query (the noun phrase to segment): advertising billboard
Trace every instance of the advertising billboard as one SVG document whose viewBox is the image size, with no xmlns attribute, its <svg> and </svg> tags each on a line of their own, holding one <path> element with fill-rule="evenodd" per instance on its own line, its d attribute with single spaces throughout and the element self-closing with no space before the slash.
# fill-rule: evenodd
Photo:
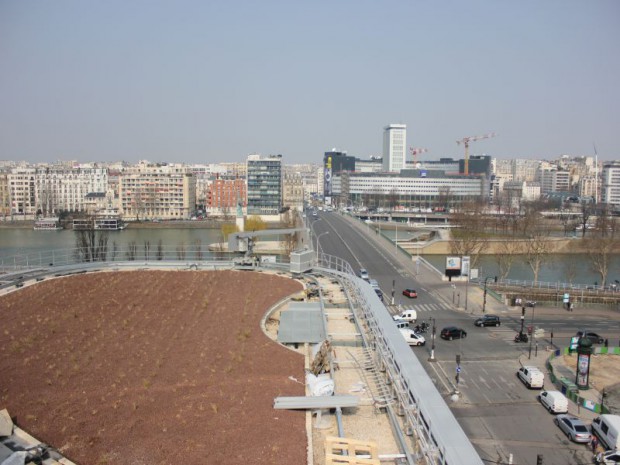
<svg viewBox="0 0 620 465">
<path fill-rule="evenodd" d="M 460 271 L 461 269 L 461 258 L 459 257 L 453 257 L 450 256 L 446 257 L 446 270 L 456 271 L 456 270 Z"/>
</svg>

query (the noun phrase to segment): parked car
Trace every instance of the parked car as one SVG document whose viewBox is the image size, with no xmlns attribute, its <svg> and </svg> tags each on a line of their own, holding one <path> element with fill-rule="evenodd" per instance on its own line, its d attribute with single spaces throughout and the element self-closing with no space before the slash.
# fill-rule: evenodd
<svg viewBox="0 0 620 465">
<path fill-rule="evenodd" d="M 461 328 L 450 326 L 451 327 L 446 327 L 441 330 L 440 335 L 443 339 L 452 340 L 456 338 L 464 338 L 467 336 L 467 332 Z"/>
<path fill-rule="evenodd" d="M 474 325 L 482 327 L 483 326 L 495 326 L 497 327 L 501 325 L 500 317 L 496 315 L 488 314 L 479 318 L 474 321 Z"/>
<path fill-rule="evenodd" d="M 538 398 L 542 405 L 551 413 L 558 413 L 563 414 L 568 413 L 568 399 L 559 391 L 542 391 Z"/>
<path fill-rule="evenodd" d="M 587 332 L 579 331 L 575 334 L 580 337 L 584 337 L 588 339 L 593 343 L 591 344 L 600 344 L 604 343 L 605 338 L 604 338 L 597 334 L 598 333 L 586 331 Z"/>
<path fill-rule="evenodd" d="M 595 463 L 599 465 L 620 465 L 620 450 L 607 450 L 609 451 L 602 452 L 596 455 L 595 459 Z"/>
<path fill-rule="evenodd" d="M 383 301 L 383 293 L 380 288 L 373 288 L 375 292 L 381 301 L 382 299 Z"/>
<path fill-rule="evenodd" d="M 363 268 L 361 270 L 360 268 L 359 277 L 362 279 L 368 281 L 369 279 L 369 275 L 367 270 Z"/>
<path fill-rule="evenodd" d="M 523 366 L 517 371 L 517 375 L 522 382 L 530 389 L 542 389 L 544 384 L 544 374 L 539 368 L 532 366 Z"/>
<path fill-rule="evenodd" d="M 586 424 L 579 418 L 565 414 L 561 414 L 554 417 L 554 422 L 566 435 L 571 441 L 581 443 L 587 443 L 591 441 L 591 434 Z"/>
<path fill-rule="evenodd" d="M 403 290 L 403 295 L 408 297 L 411 298 L 417 298 L 417 294 L 416 290 L 410 288 L 406 288 L 408 289 Z"/>
</svg>

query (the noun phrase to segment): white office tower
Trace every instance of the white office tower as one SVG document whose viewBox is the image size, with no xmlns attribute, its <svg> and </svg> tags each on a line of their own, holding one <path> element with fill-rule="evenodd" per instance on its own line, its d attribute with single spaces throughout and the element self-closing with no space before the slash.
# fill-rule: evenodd
<svg viewBox="0 0 620 465">
<path fill-rule="evenodd" d="M 402 124 L 390 124 L 384 128 L 383 151 L 383 171 L 390 172 L 398 172 L 405 168 L 406 156 L 406 125 Z"/>
</svg>

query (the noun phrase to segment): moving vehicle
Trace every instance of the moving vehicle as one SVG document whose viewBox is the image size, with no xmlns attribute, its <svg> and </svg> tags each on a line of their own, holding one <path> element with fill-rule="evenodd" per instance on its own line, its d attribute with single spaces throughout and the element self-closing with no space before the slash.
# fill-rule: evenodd
<svg viewBox="0 0 620 465">
<path fill-rule="evenodd" d="M 604 465 L 620 465 L 620 450 L 610 450 L 608 451 L 602 452 L 596 455 L 595 460 L 595 464 Z"/>
<path fill-rule="evenodd" d="M 410 288 L 406 288 L 408 289 L 403 290 L 402 294 L 407 297 L 412 298 L 417 298 L 417 294 L 416 290 Z"/>
<path fill-rule="evenodd" d="M 446 327 L 441 330 L 440 335 L 442 339 L 450 340 L 464 338 L 467 336 L 467 332 L 461 328 L 450 326 L 451 327 Z"/>
<path fill-rule="evenodd" d="M 559 391 L 542 391 L 538 398 L 542 405 L 551 413 L 568 413 L 568 399 Z"/>
<path fill-rule="evenodd" d="M 599 439 L 606 449 L 614 450 L 615 449 L 620 449 L 620 415 L 602 414 L 594 419 L 592 422 L 592 431 Z"/>
<path fill-rule="evenodd" d="M 586 332 L 580 331 L 579 331 L 575 334 L 580 337 L 584 337 L 588 339 L 593 343 L 591 344 L 600 344 L 604 343 L 605 338 L 604 338 L 596 333 L 587 331 Z"/>
<path fill-rule="evenodd" d="M 542 389 L 544 382 L 544 374 L 539 368 L 532 366 L 523 366 L 517 371 L 517 375 L 526 386 L 531 389 Z"/>
<path fill-rule="evenodd" d="M 566 435 L 571 441 L 579 443 L 587 443 L 591 441 L 591 434 L 587 426 L 579 418 L 565 414 L 561 414 L 554 417 L 554 422 Z"/>
<path fill-rule="evenodd" d="M 474 325 L 477 326 L 481 327 L 486 326 L 494 326 L 499 327 L 501 324 L 500 317 L 496 315 L 488 314 L 479 318 L 474 321 Z"/>
<path fill-rule="evenodd" d="M 363 268 L 361 268 L 359 273 L 359 277 L 364 280 L 369 281 L 369 275 L 367 270 Z"/>
<path fill-rule="evenodd" d="M 413 330 L 409 328 L 401 328 L 400 331 L 403 336 L 407 342 L 411 346 L 421 346 L 425 345 L 425 338 L 421 335 L 417 333 Z"/>
<path fill-rule="evenodd" d="M 394 320 L 404 320 L 413 323 L 417 320 L 417 314 L 416 310 L 404 310 L 401 314 L 392 316 Z"/>
</svg>

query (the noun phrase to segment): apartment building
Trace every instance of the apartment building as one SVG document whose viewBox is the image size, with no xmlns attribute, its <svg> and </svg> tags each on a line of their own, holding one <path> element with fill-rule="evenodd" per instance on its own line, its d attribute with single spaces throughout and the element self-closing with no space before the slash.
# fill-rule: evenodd
<svg viewBox="0 0 620 465">
<path fill-rule="evenodd" d="M 8 189 L 10 201 L 10 215 L 22 215 L 31 219 L 36 215 L 37 206 L 36 203 L 36 168 L 23 168 L 11 168 L 7 176 Z"/>
<path fill-rule="evenodd" d="M 282 207 L 282 155 L 276 155 L 262 156 L 258 154 L 253 154 L 248 156 L 247 161 L 247 214 L 266 216 L 268 220 L 277 220 Z"/>
<path fill-rule="evenodd" d="M 183 220 L 190 219 L 196 209 L 196 178 L 185 166 L 178 164 L 151 164 L 141 161 L 138 165 L 127 168 L 119 177 L 119 212 L 126 219 L 178 219 Z"/>
<path fill-rule="evenodd" d="M 232 178 L 222 177 L 218 175 L 215 179 L 211 179 L 208 189 L 206 208 L 209 214 L 217 216 L 221 215 L 226 216 L 235 214 L 238 204 L 245 210 L 247 207 L 247 198 L 246 183 L 245 179 L 239 178 Z"/>
<path fill-rule="evenodd" d="M 300 173 L 286 173 L 283 178 L 282 188 L 283 196 L 283 203 L 284 207 L 288 207 L 291 209 L 295 209 L 299 211 L 303 210 L 305 194 L 304 191 L 304 181 Z"/>
<path fill-rule="evenodd" d="M 611 161 L 603 164 L 602 175 L 601 198 L 601 202 L 607 204 L 616 208 L 620 208 L 620 161 Z"/>
</svg>

